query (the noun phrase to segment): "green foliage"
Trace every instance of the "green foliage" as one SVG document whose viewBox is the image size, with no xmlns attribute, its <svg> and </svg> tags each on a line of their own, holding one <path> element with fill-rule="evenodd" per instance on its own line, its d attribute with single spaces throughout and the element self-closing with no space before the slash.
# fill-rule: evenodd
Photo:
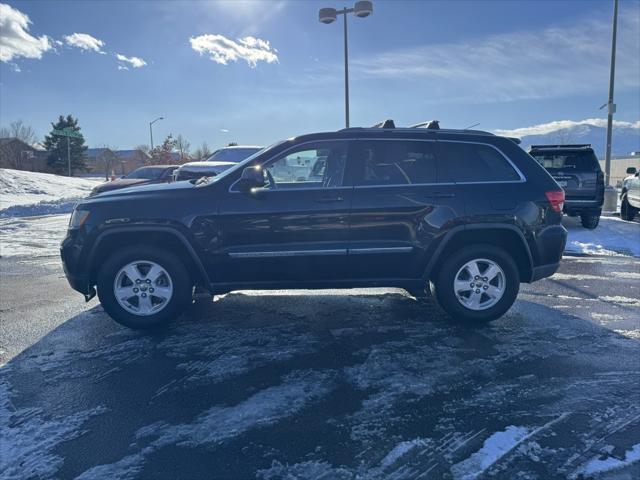
<svg viewBox="0 0 640 480">
<path fill-rule="evenodd" d="M 45 136 L 44 147 L 48 153 L 47 164 L 55 173 L 62 174 L 68 174 L 67 141 L 67 137 L 50 134 Z M 68 138 L 69 142 L 72 172 L 86 171 L 86 153 L 87 148 L 83 137 L 78 138 L 73 137 Z M 61 114 L 57 122 L 51 124 L 53 130 L 62 130 L 68 127 L 73 129 L 77 132 L 79 132 L 78 120 L 69 115 L 65 118 Z"/>
</svg>

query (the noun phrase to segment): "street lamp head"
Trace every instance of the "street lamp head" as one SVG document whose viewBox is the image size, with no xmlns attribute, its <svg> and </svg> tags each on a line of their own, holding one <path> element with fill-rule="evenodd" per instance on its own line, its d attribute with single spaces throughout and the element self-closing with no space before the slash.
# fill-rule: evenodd
<svg viewBox="0 0 640 480">
<path fill-rule="evenodd" d="M 328 24 L 333 23 L 337 18 L 337 10 L 334 8 L 321 8 L 319 11 L 319 20 L 321 23 Z"/>
<path fill-rule="evenodd" d="M 372 14 L 373 12 L 373 6 L 371 1 L 365 0 L 360 0 L 355 3 L 354 8 L 354 13 L 357 17 L 364 18 Z"/>
</svg>

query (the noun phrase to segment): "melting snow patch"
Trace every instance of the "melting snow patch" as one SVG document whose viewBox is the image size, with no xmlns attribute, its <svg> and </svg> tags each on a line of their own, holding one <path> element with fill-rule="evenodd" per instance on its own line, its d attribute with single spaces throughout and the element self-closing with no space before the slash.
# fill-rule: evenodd
<svg viewBox="0 0 640 480">
<path fill-rule="evenodd" d="M 42 410 L 38 408 L 31 408 L 15 409 L 12 405 L 10 399 L 11 394 L 9 385 L 6 380 L 0 380 L 0 470 L 3 479 L 46 478 L 53 478 L 63 463 L 63 458 L 53 453 L 57 446 L 63 442 L 71 440 L 86 432 L 80 428 L 91 417 L 105 412 L 107 408 L 99 407 L 88 410 L 77 412 L 71 415 L 55 417 L 44 419 Z"/>
<path fill-rule="evenodd" d="M 382 468 L 385 468 L 391 466 L 410 451 L 418 447 L 422 447 L 427 446 L 429 442 L 421 438 L 411 440 L 402 442 L 396 445 L 383 459 L 380 464 Z"/>
<path fill-rule="evenodd" d="M 137 443 L 141 443 L 145 439 L 153 439 L 150 443 L 140 451 L 125 457 L 119 461 L 111 464 L 94 467 L 84 472 L 78 479 L 132 479 L 143 467 L 146 457 L 159 449 L 173 445 L 184 447 L 193 447 L 219 444 L 243 434 L 251 429 L 272 425 L 297 413 L 312 403 L 325 396 L 333 387 L 333 372 L 303 371 L 287 376 L 284 383 L 260 391 L 239 404 L 231 407 L 213 407 L 203 413 L 191 423 L 172 425 L 161 421 L 142 428 L 137 432 Z"/>
<path fill-rule="evenodd" d="M 347 470 L 340 468 L 334 468 L 329 464 L 325 462 L 313 461 L 308 461 L 291 465 L 285 465 L 275 460 L 269 469 L 258 470 L 255 477 L 267 480 L 280 480 L 284 479 L 309 480 L 350 480 L 354 478 L 353 474 Z"/>
<path fill-rule="evenodd" d="M 640 444 L 635 444 L 630 450 L 626 451 L 625 455 L 623 459 L 618 459 L 614 457 L 609 457 L 605 459 L 594 458 L 582 467 L 578 473 L 589 476 L 623 468 L 636 462 L 640 461 Z"/>
<path fill-rule="evenodd" d="M 594 230 L 583 229 L 576 220 L 571 218 L 566 218 L 562 221 L 568 232 L 568 238 L 565 251 L 599 255 L 625 255 L 640 256 L 640 224 L 632 222 L 627 222 L 615 217 L 606 217 L 602 216 L 598 227 Z"/>
<path fill-rule="evenodd" d="M 452 466 L 451 471 L 455 479 L 466 480 L 471 480 L 476 478 L 494 464 L 505 455 L 520 444 L 529 434 L 529 429 L 523 427 L 509 426 L 502 432 L 497 432 L 490 436 L 484 443 L 481 449 L 465 460 Z"/>
</svg>

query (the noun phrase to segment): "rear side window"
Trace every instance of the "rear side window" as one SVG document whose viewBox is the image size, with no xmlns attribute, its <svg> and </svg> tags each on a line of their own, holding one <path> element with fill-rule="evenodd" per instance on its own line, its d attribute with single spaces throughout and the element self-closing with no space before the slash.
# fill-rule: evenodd
<svg viewBox="0 0 640 480">
<path fill-rule="evenodd" d="M 440 182 L 454 182 L 458 183 L 469 182 L 484 182 L 515 181 L 520 180 L 520 176 L 506 158 L 496 149 L 488 145 L 480 144 L 439 141 L 439 150 L 442 160 L 440 164 L 439 177 Z"/>
<path fill-rule="evenodd" d="M 536 160 L 541 165 L 546 169 L 551 171 L 562 170 L 589 172 L 594 172 L 600 169 L 599 163 L 596 156 L 592 151 L 556 152 L 546 152 L 542 150 L 535 150 L 530 153 Z"/>
<path fill-rule="evenodd" d="M 434 142 L 408 141 L 379 141 L 364 140 L 354 142 L 352 154 L 360 168 L 356 178 L 356 185 L 394 185 L 436 183 L 437 178 L 436 173 L 436 165 L 435 146 Z"/>
</svg>

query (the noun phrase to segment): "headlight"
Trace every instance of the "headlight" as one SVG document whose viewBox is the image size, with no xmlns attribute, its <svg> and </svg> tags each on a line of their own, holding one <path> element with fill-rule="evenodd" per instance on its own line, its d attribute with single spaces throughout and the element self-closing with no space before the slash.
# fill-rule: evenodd
<svg viewBox="0 0 640 480">
<path fill-rule="evenodd" d="M 69 229 L 73 229 L 80 228 L 86 221 L 89 216 L 90 212 L 87 210 L 80 210 L 76 208 L 73 212 L 70 221 L 69 225 Z"/>
</svg>

